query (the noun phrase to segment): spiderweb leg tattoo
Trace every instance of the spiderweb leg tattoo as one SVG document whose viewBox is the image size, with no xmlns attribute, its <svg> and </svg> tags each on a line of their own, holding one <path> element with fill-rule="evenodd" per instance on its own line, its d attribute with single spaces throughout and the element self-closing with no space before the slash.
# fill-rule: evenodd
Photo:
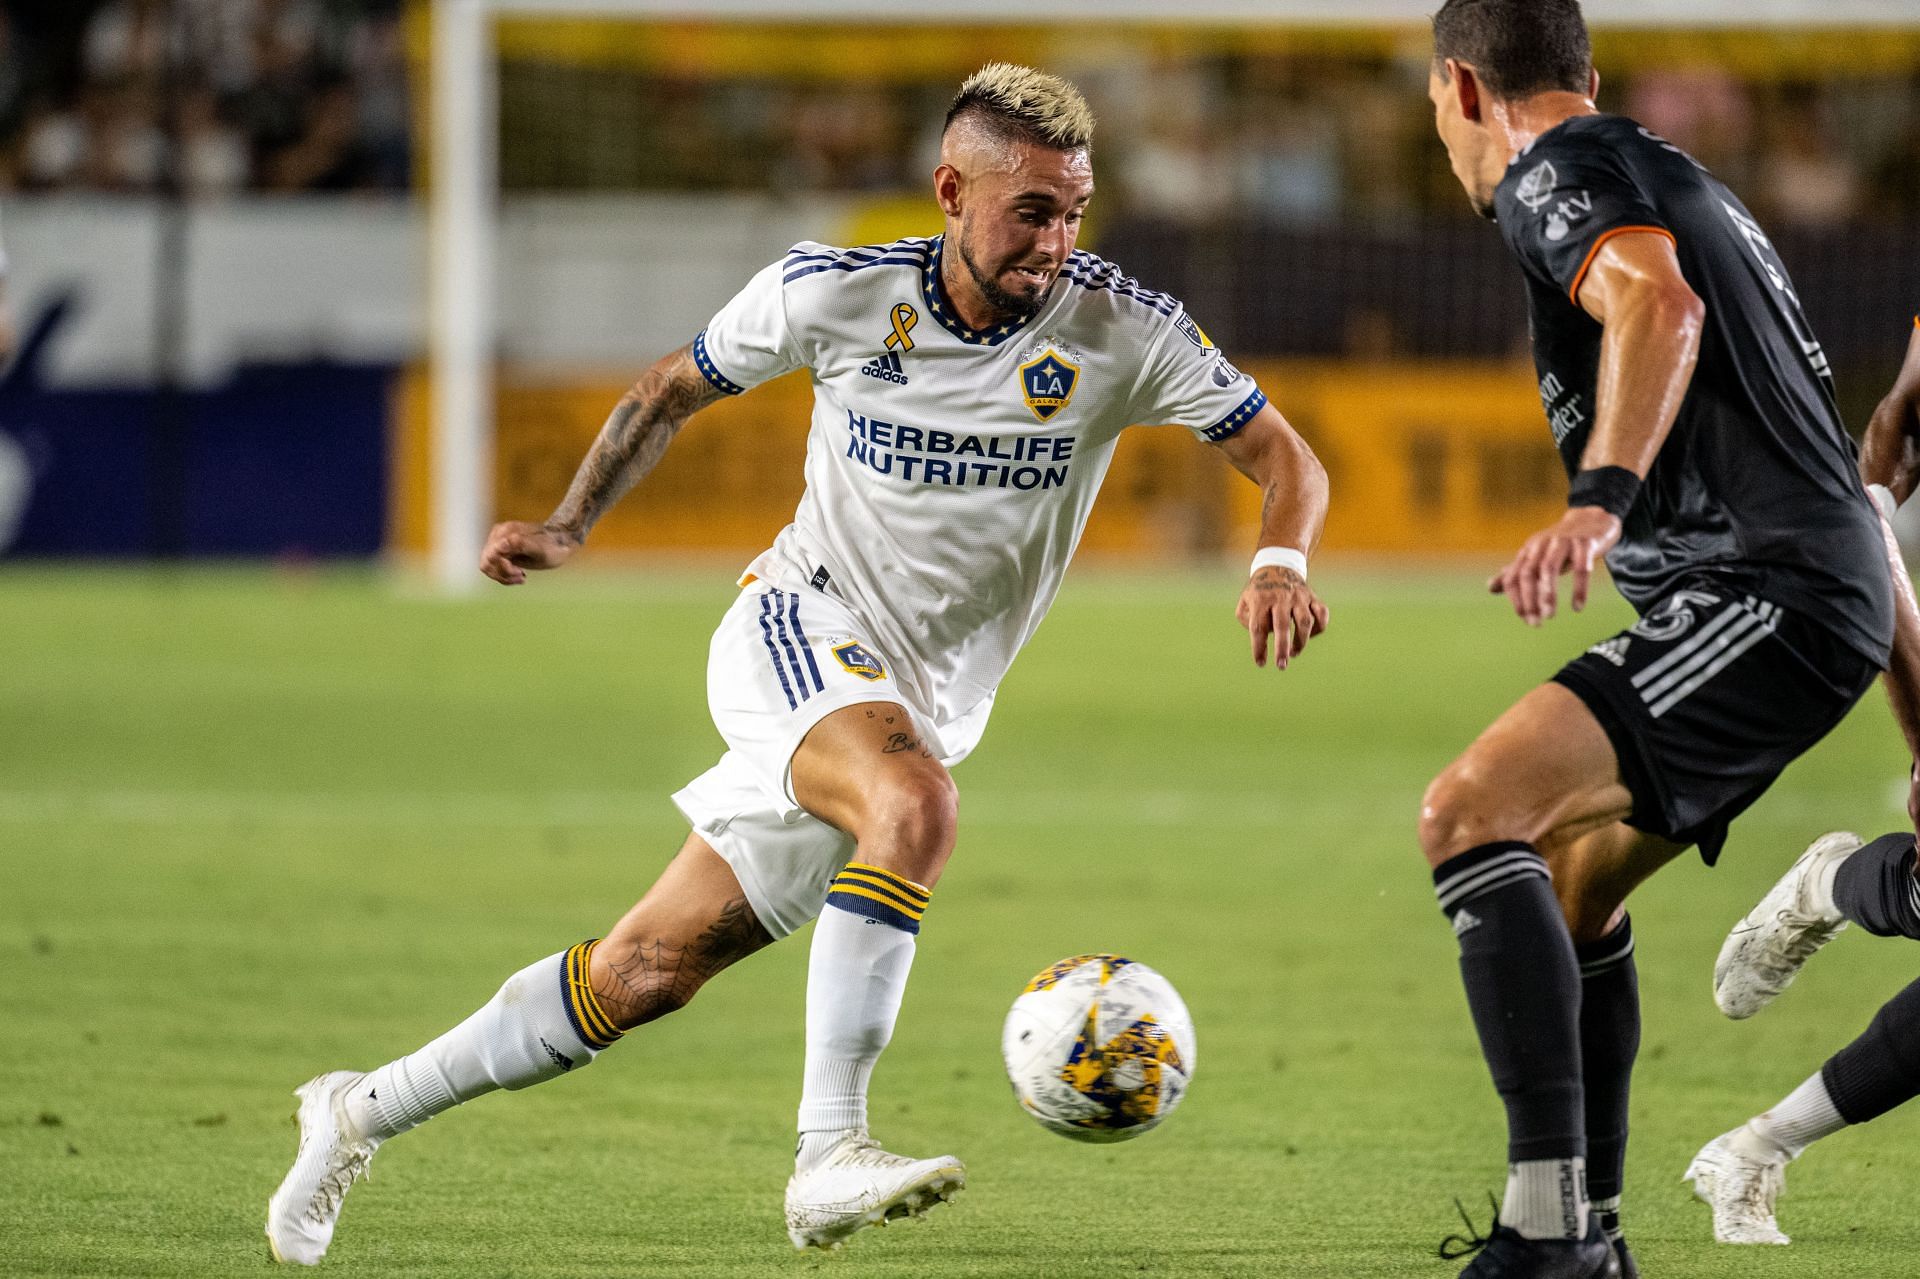
<svg viewBox="0 0 1920 1279">
<path fill-rule="evenodd" d="M 637 944 L 629 954 L 618 958 L 608 954 L 608 974 L 594 982 L 594 992 L 603 1009 L 622 1030 L 649 1022 L 685 1006 L 708 979 L 737 961 L 772 943 L 773 939 L 758 921 L 744 897 L 735 898 L 723 907 L 714 922 L 689 943 L 680 947 L 657 939 Z"/>
</svg>

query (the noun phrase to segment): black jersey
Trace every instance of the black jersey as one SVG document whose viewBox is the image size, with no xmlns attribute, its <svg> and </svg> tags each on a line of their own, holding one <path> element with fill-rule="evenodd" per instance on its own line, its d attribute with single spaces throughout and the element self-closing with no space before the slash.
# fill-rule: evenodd
<svg viewBox="0 0 1920 1279">
<path fill-rule="evenodd" d="M 1607 565 L 1621 592 L 1641 612 L 1684 574 L 1711 573 L 1733 590 L 1773 600 L 1821 624 L 1884 668 L 1894 631 L 1891 582 L 1877 517 L 1858 477 L 1855 453 L 1835 406 L 1828 364 L 1805 319 L 1787 273 L 1762 229 L 1733 194 L 1686 153 L 1623 116 L 1575 116 L 1543 135 L 1512 164 L 1495 195 L 1497 219 L 1527 278 L 1535 359 L 1549 425 L 1570 477 L 1578 469 L 1593 422 L 1602 327 L 1573 301 L 1598 250 L 1611 236 L 1641 229 L 1673 239 L 1685 279 L 1706 305 L 1698 368 Z"/>
</svg>

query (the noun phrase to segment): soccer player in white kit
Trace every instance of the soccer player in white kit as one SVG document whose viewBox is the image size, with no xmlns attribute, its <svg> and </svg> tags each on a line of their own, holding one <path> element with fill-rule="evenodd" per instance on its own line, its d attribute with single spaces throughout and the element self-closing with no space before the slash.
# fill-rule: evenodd
<svg viewBox="0 0 1920 1279">
<path fill-rule="evenodd" d="M 946 234 L 848 251 L 805 242 L 755 276 L 690 345 L 658 362 L 617 405 L 552 518 L 494 527 L 482 571 L 508 586 L 568 561 L 597 519 L 649 471 L 686 418 L 700 407 L 802 366 L 816 389 L 803 498 L 793 521 L 749 567 L 711 645 L 710 710 L 729 748 L 716 766 L 675 794 L 693 833 L 653 887 L 601 940 L 584 942 L 518 972 L 473 1017 L 419 1050 L 367 1073 L 331 1071 L 299 1088 L 300 1154 L 270 1204 L 266 1234 L 277 1259 L 314 1264 L 326 1252 L 344 1195 L 382 1142 L 461 1102 L 498 1088 L 518 1089 L 583 1067 L 628 1031 L 684 1005 L 714 973 L 817 917 L 810 958 L 799 1148 L 786 1195 L 787 1231 L 797 1247 L 832 1247 L 865 1225 L 924 1211 L 962 1186 L 965 1168 L 952 1156 L 912 1160 L 883 1151 L 867 1133 L 867 1081 L 896 1021 L 923 916 L 955 840 L 956 792 L 948 770 L 978 743 L 1002 677 L 1051 604 L 1122 430 L 1133 423 L 1184 424 L 1264 488 L 1262 540 L 1238 607 L 1257 664 L 1285 666 L 1328 621 L 1305 576 L 1328 504 L 1324 470 L 1251 379 L 1234 367 L 1176 301 L 1073 246 L 1092 190 L 1090 111 L 1071 84 L 1029 69 L 996 63 L 967 80 L 949 111 L 934 186 Z"/>
</svg>

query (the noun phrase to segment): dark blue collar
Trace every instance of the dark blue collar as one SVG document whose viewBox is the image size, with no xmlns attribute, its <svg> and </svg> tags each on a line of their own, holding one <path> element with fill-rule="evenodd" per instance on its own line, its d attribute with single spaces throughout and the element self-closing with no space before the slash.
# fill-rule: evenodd
<svg viewBox="0 0 1920 1279">
<path fill-rule="evenodd" d="M 976 330 L 965 324 L 954 311 L 941 280 L 944 239 L 944 235 L 933 238 L 933 251 L 923 272 L 922 285 L 923 300 L 931 314 L 943 327 L 967 344 L 982 346 L 997 346 L 1022 330 L 1033 317 L 1029 316 Z"/>
</svg>

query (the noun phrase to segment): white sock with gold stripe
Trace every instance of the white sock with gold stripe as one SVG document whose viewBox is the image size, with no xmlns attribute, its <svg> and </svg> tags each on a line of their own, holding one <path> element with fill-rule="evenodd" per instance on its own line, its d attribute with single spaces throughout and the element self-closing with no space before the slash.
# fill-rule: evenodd
<svg viewBox="0 0 1920 1279">
<path fill-rule="evenodd" d="M 418 1050 L 369 1072 L 348 1094 L 344 1104 L 348 1121 L 362 1136 L 386 1138 L 411 1129 L 444 1110 L 497 1089 L 520 1089 L 584 1066 L 620 1035 L 594 999 L 585 979 L 594 942 L 587 942 L 539 961 L 508 978 L 492 1000 L 460 1024 Z"/>
<path fill-rule="evenodd" d="M 915 935 L 929 895 L 922 886 L 856 862 L 836 877 L 815 929 L 810 956 L 806 1022 L 806 1063 L 798 1126 L 802 1136 L 799 1159 L 804 1167 L 835 1143 L 844 1131 L 867 1127 L 867 1087 L 875 1064 L 892 1036 L 915 952 Z"/>
</svg>

